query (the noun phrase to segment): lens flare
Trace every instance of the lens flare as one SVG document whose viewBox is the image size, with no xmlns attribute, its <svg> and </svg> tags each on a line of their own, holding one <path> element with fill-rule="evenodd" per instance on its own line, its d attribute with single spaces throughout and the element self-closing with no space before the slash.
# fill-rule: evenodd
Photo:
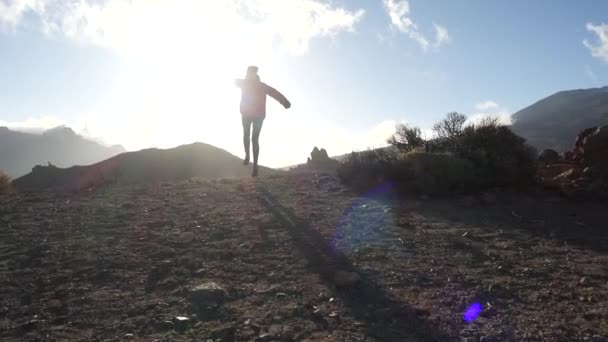
<svg viewBox="0 0 608 342">
<path fill-rule="evenodd" d="M 470 323 L 474 321 L 479 315 L 481 312 L 483 308 L 481 304 L 479 303 L 474 303 L 465 311 L 464 316 L 464 318 L 465 322 Z"/>
<path fill-rule="evenodd" d="M 382 229 L 377 228 L 387 226 L 385 221 L 389 219 L 387 213 L 377 211 L 380 203 L 390 194 L 394 186 L 390 183 L 386 182 L 378 186 L 367 192 L 355 201 L 352 204 L 344 213 L 334 232 L 328 247 L 331 254 L 338 254 L 338 245 L 341 243 L 348 243 L 347 249 L 353 249 L 360 245 L 368 245 L 382 240 Z M 369 217 L 375 217 L 374 221 Z"/>
</svg>

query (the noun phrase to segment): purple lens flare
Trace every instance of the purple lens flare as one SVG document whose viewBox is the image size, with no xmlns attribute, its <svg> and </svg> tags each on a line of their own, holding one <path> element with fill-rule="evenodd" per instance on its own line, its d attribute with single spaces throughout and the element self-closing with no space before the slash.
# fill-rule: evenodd
<svg viewBox="0 0 608 342">
<path fill-rule="evenodd" d="M 482 305 L 479 303 L 474 303 L 465 311 L 464 315 L 464 319 L 466 323 L 470 323 L 474 321 L 479 315 L 483 309 Z"/>
</svg>

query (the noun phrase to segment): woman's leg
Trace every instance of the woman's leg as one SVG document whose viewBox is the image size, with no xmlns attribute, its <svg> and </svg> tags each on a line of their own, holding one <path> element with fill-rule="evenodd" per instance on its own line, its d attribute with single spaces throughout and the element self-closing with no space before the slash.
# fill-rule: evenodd
<svg viewBox="0 0 608 342">
<path fill-rule="evenodd" d="M 253 176 L 257 176 L 258 172 L 258 166 L 259 148 L 260 150 L 259 142 L 259 138 L 264 118 L 257 118 L 253 120 L 253 132 L 252 136 L 253 152 L 253 161 L 254 165 Z"/>
<path fill-rule="evenodd" d="M 250 136 L 252 120 L 251 119 L 244 116 L 242 117 L 243 133 L 243 141 L 245 152 L 245 158 L 243 163 L 244 165 L 248 165 L 250 160 Z"/>
</svg>

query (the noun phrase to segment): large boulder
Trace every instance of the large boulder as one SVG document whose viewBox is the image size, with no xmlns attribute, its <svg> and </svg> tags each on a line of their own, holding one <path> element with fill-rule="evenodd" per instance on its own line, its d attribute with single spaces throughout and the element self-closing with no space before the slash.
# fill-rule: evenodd
<svg viewBox="0 0 608 342">
<path fill-rule="evenodd" d="M 316 147 L 314 147 L 313 151 L 312 151 L 310 156 L 309 163 L 316 164 L 322 164 L 332 160 L 331 159 L 328 155 L 327 151 L 324 149 L 319 149 Z"/>
<path fill-rule="evenodd" d="M 584 163 L 596 167 L 602 171 L 604 175 L 608 175 L 608 126 L 594 128 L 591 133 L 587 134 L 582 142 L 581 147 Z"/>
<path fill-rule="evenodd" d="M 301 165 L 295 169 L 298 170 L 306 170 L 325 171 L 332 172 L 336 170 L 340 163 L 336 159 L 330 158 L 326 150 L 322 148 L 314 147 L 305 165 Z"/>
<path fill-rule="evenodd" d="M 577 136 L 575 144 L 575 152 L 581 152 L 581 154 L 583 150 L 583 146 L 585 139 L 597 129 L 597 127 L 590 127 L 592 128 L 587 128 L 580 132 Z"/>
</svg>

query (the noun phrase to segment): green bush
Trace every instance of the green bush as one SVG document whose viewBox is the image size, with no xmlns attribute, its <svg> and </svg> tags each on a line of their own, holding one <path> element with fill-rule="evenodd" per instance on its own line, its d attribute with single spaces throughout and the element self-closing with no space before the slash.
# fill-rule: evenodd
<svg viewBox="0 0 608 342">
<path fill-rule="evenodd" d="M 507 127 L 500 124 L 497 118 L 489 117 L 484 118 L 473 124 L 465 125 L 466 116 L 456 113 L 449 113 L 447 117 L 433 127 L 437 135 L 434 139 L 426 140 L 417 150 L 434 153 L 450 153 L 459 158 L 470 161 L 475 169 L 479 185 L 485 187 L 520 187 L 530 185 L 534 180 L 536 161 L 536 151 L 530 146 L 526 144 L 524 139 L 516 135 Z M 394 137 L 389 138 L 389 143 L 399 141 L 401 132 L 397 131 Z M 409 152 L 409 149 L 403 149 L 401 145 L 392 144 L 404 152 Z"/>
<path fill-rule="evenodd" d="M 394 189 L 404 191 L 428 194 L 452 194 L 472 191 L 477 188 L 477 181 L 474 168 L 470 162 L 453 156 L 447 153 L 432 153 L 415 151 L 400 155 L 374 151 L 368 151 L 359 153 L 354 153 L 338 168 L 338 174 L 342 181 L 359 191 L 367 190 L 385 182 L 389 182 L 394 185 Z"/>
<path fill-rule="evenodd" d="M 0 194 L 4 194 L 12 192 L 13 189 L 10 176 L 4 172 L 0 170 Z"/>
<path fill-rule="evenodd" d="M 392 170 L 397 159 L 397 153 L 391 150 L 381 149 L 371 150 L 351 153 L 339 167 L 337 171 L 338 175 L 345 184 L 349 185 L 357 190 L 365 190 L 386 180 L 388 175 Z"/>
<path fill-rule="evenodd" d="M 518 136 L 507 127 L 500 125 L 495 121 L 486 121 L 479 124 L 466 127 L 461 135 L 456 138 L 450 149 L 456 156 L 470 161 L 476 169 L 480 183 L 485 187 L 524 187 L 533 183 L 536 170 L 536 153 L 534 149 L 525 143 L 525 139 Z"/>
<path fill-rule="evenodd" d="M 359 190 L 364 190 L 389 180 L 401 190 L 419 192 L 427 194 L 446 194 L 477 191 L 488 188 L 499 187 L 524 187 L 533 183 L 535 178 L 536 154 L 533 148 L 526 144 L 524 139 L 516 135 L 508 127 L 501 125 L 496 118 L 485 118 L 474 124 L 465 125 L 466 116 L 456 113 L 450 113 L 446 118 L 435 125 L 436 137 L 428 140 L 422 139 L 419 128 L 398 124 L 396 133 L 387 141 L 400 153 L 394 153 L 387 149 L 354 153 L 338 168 L 338 174 L 343 181 Z"/>
</svg>

